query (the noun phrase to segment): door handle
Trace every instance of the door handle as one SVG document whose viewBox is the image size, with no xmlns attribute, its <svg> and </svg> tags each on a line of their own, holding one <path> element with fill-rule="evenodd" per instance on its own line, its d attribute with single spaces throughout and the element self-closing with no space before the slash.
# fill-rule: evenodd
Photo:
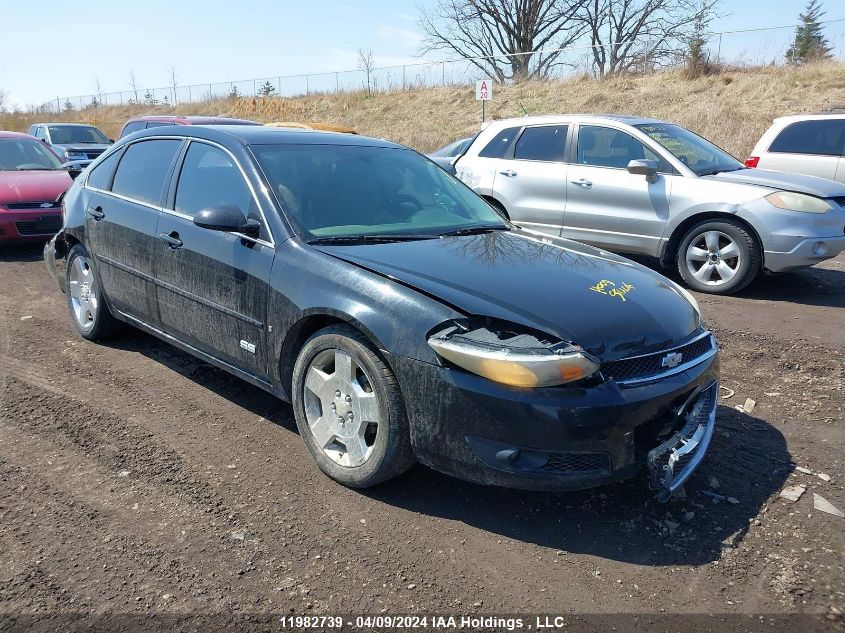
<svg viewBox="0 0 845 633">
<path fill-rule="evenodd" d="M 93 208 L 89 207 L 86 211 L 95 221 L 101 221 L 105 216 L 105 214 L 100 206 Z"/>
<path fill-rule="evenodd" d="M 517 176 L 517 172 L 513 170 L 505 170 L 498 172 L 501 174 L 505 176 L 511 177 L 515 177 Z"/>
<path fill-rule="evenodd" d="M 577 180 L 572 180 L 571 183 L 584 189 L 588 189 L 592 187 L 592 182 L 586 179 L 582 178 Z"/>
<path fill-rule="evenodd" d="M 183 245 L 183 241 L 179 238 L 179 234 L 174 231 L 170 233 L 161 233 L 158 235 L 159 239 L 166 243 L 170 248 L 174 250 L 181 247 Z"/>
</svg>

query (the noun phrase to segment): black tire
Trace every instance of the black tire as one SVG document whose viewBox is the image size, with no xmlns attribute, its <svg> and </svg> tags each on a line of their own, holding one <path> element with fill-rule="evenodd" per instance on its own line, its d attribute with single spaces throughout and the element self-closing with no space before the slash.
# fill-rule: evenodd
<svg viewBox="0 0 845 633">
<path fill-rule="evenodd" d="M 324 473 L 341 484 L 353 488 L 368 488 L 393 478 L 408 470 L 415 462 L 410 440 L 409 425 L 401 392 L 394 374 L 379 356 L 370 342 L 351 326 L 337 325 L 325 328 L 312 335 L 303 346 L 294 365 L 291 391 L 293 407 L 298 430 L 314 460 Z M 354 364 L 363 371 L 376 400 L 380 418 L 369 455 L 361 465 L 343 465 L 332 459 L 316 440 L 306 413 L 306 398 L 315 398 L 314 392 L 305 393 L 306 376 L 313 363 L 323 355 L 331 354 L 333 350 L 339 350 L 350 356 Z M 321 403 L 321 412 L 326 410 Z"/>
<path fill-rule="evenodd" d="M 727 219 L 703 221 L 691 227 L 680 240 L 676 254 L 677 268 L 686 285 L 696 291 L 713 294 L 725 295 L 737 292 L 744 288 L 756 278 L 762 268 L 762 259 L 761 246 L 755 236 L 746 225 L 736 220 Z M 733 277 L 726 281 L 721 281 L 721 274 L 715 269 L 711 274 L 704 268 L 710 264 L 705 263 L 698 269 L 710 278 L 703 281 L 695 276 L 696 271 L 692 269 L 699 262 L 689 262 L 686 257 L 692 243 L 699 243 L 706 232 L 719 234 L 719 244 L 736 244 L 737 258 L 725 258 L 723 262 L 735 270 Z M 713 266 L 723 263 L 721 259 Z"/>
<path fill-rule="evenodd" d="M 119 334 L 122 328 L 121 322 L 114 318 L 103 296 L 100 278 L 92 258 L 82 244 L 75 244 L 68 253 L 67 258 L 66 284 L 67 289 L 66 298 L 71 320 L 76 330 L 83 338 L 93 341 L 100 341 L 109 339 Z M 90 310 L 90 317 L 84 326 L 77 317 L 74 302 L 75 296 L 72 291 L 72 277 L 77 261 L 81 262 L 90 273 L 92 281 L 92 286 L 95 290 L 96 308 Z"/>
</svg>

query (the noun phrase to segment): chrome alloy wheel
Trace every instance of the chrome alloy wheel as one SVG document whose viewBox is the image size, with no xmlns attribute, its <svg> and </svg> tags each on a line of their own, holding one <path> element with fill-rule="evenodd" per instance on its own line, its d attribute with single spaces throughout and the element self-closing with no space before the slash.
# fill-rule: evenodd
<svg viewBox="0 0 845 633">
<path fill-rule="evenodd" d="M 720 231 L 711 230 L 699 234 L 690 241 L 686 253 L 686 264 L 691 275 L 704 284 L 714 286 L 725 284 L 732 280 L 740 270 L 741 262 L 741 253 L 739 247 L 732 237 Z"/>
<path fill-rule="evenodd" d="M 381 420 L 379 403 L 371 381 L 364 370 L 347 352 L 337 349 L 328 349 L 319 353 L 312 361 L 307 370 L 303 387 L 303 399 L 307 424 L 316 444 L 332 460 L 343 467 L 356 467 L 365 463 L 372 453 Z"/>
<path fill-rule="evenodd" d="M 93 327 L 96 321 L 99 305 L 98 289 L 93 271 L 85 257 L 77 255 L 73 260 L 70 271 L 68 289 L 71 300 L 72 311 L 75 319 L 80 327 L 87 330 Z"/>
</svg>

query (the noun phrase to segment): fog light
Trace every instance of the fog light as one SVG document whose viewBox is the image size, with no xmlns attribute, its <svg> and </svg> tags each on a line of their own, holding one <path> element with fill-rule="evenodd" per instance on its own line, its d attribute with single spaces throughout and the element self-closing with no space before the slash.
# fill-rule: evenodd
<svg viewBox="0 0 845 633">
<path fill-rule="evenodd" d="M 819 241 L 814 244 L 812 248 L 812 253 L 816 256 L 824 256 L 827 252 L 827 248 L 825 242 Z"/>
</svg>

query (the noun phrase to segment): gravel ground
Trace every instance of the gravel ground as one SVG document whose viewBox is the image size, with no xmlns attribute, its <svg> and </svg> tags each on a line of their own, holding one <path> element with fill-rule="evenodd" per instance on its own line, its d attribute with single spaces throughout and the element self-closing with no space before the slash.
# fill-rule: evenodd
<svg viewBox="0 0 845 633">
<path fill-rule="evenodd" d="M 598 490 L 567 494 L 541 494 L 481 487 L 451 479 L 420 466 L 395 481 L 363 493 L 342 488 L 317 472 L 297 434 L 288 404 L 137 331 L 105 346 L 85 342 L 72 331 L 64 299 L 51 282 L 35 246 L 0 249 L 0 613 L 192 614 L 307 613 L 711 613 L 817 613 L 837 628 L 845 611 L 845 520 L 813 509 L 815 493 L 845 511 L 843 456 L 843 397 L 845 390 L 845 255 L 803 272 L 761 279 L 737 298 L 698 297 L 706 320 L 722 346 L 722 393 L 716 434 L 707 459 L 685 488 L 685 496 L 660 505 L 647 490 L 644 476 Z M 783 487 L 807 486 L 796 503 L 778 497 Z M 749 398 L 757 402 L 750 413 L 736 408 Z M 705 491 L 732 498 L 717 502 Z"/>
</svg>

